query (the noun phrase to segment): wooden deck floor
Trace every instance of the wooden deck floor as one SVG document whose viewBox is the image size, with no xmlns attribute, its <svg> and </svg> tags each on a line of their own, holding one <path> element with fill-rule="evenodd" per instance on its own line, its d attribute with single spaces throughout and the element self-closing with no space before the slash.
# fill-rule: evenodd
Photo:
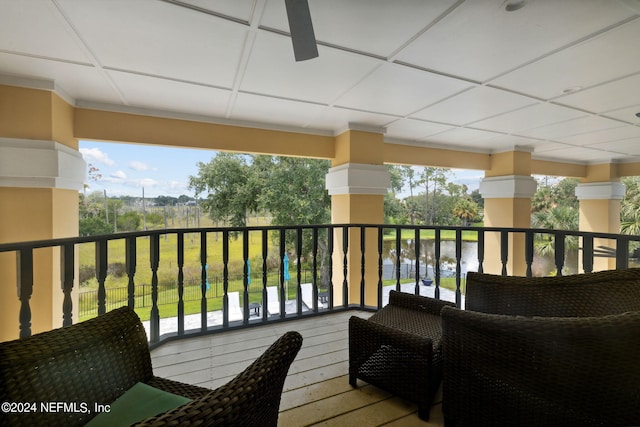
<svg viewBox="0 0 640 427">
<path fill-rule="evenodd" d="M 372 313 L 351 311 L 335 314 L 258 327 L 239 331 L 182 340 L 168 343 L 152 351 L 154 373 L 159 376 L 211 388 L 215 388 L 227 382 L 246 367 L 283 333 L 290 330 L 295 330 L 301 333 L 304 339 L 303 346 L 291 367 L 285 383 L 280 408 L 279 425 L 284 427 L 297 426 L 335 426 L 356 425 L 360 427 L 373 426 L 443 426 L 440 396 L 436 397 L 429 423 L 418 419 L 416 405 L 393 396 L 375 387 L 360 381 L 356 390 L 348 384 L 348 319 L 352 314 L 366 318 Z"/>
</svg>

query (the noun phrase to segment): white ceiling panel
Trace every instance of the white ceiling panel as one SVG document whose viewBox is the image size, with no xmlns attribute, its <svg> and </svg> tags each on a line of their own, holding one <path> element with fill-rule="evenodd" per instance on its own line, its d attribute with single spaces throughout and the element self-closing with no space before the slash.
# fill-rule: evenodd
<svg viewBox="0 0 640 427">
<path fill-rule="evenodd" d="M 295 62 L 283 0 L 0 0 L 0 82 L 36 88 L 54 88 L 70 102 L 110 110 L 138 108 L 217 122 L 247 123 L 251 126 L 336 134 L 345 130 L 350 123 L 387 130 L 387 141 L 436 146 L 489 153 L 521 147 L 532 148 L 534 156 L 555 153 L 560 161 L 587 162 L 629 156 L 640 131 L 640 9 L 627 6 L 639 0 L 526 0 L 518 11 L 506 12 L 505 6 L 516 0 L 308 0 L 321 56 L 308 61 Z M 594 146 L 610 142 L 611 151 Z"/>
<path fill-rule="evenodd" d="M 579 162 L 586 163 L 604 163 L 616 160 L 624 156 L 617 152 L 581 147 L 566 147 L 556 150 L 546 151 L 540 154 L 537 158 L 547 159 L 555 161 Z"/>
<path fill-rule="evenodd" d="M 325 107 L 319 105 L 280 99 L 275 100 L 268 97 L 242 93 L 239 92 L 229 119 L 237 120 L 250 121 L 256 123 L 264 123 L 268 122 L 282 126 L 287 126 L 306 127 L 312 119 L 322 113 Z"/>
<path fill-rule="evenodd" d="M 430 142 L 442 144 L 477 146 L 477 142 L 480 141 L 496 137 L 497 133 L 480 130 L 465 128 L 456 128 L 425 138 Z"/>
<path fill-rule="evenodd" d="M 0 50 L 4 51 L 84 63 L 91 63 L 91 57 L 87 55 L 82 45 L 70 30 L 65 27 L 63 17 L 50 1 L 22 1 L 0 0 Z"/>
<path fill-rule="evenodd" d="M 640 137 L 640 127 L 632 126 L 627 125 L 627 126 L 604 130 L 573 136 L 561 138 L 557 138 L 558 141 L 574 145 L 581 146 L 624 139 Z"/>
<path fill-rule="evenodd" d="M 392 1 L 374 0 L 309 0 L 309 7 L 312 17 L 314 31 L 317 40 L 350 49 L 371 53 L 386 58 L 411 39 L 455 3 L 455 0 L 426 1 L 422 0 L 396 0 Z M 288 32 L 289 28 L 283 0 L 268 0 L 260 25 Z M 388 25 L 392 23 L 402 25 Z"/>
<path fill-rule="evenodd" d="M 369 75 L 361 82 L 336 101 L 336 105 L 386 114 L 408 115 L 428 105 L 473 86 L 469 83 L 395 64 L 385 63 Z"/>
<path fill-rule="evenodd" d="M 205 14 L 162 2 L 146 0 L 129 1 L 117 0 L 98 2 L 80 2 L 72 0 L 61 0 L 65 12 L 72 22 L 83 34 L 83 38 L 102 66 L 121 70 L 130 71 L 230 88 L 233 84 L 248 27 Z"/>
<path fill-rule="evenodd" d="M 638 105 L 640 98 L 640 74 L 635 75 L 598 86 L 561 97 L 555 100 L 555 102 L 596 113 L 602 113 L 617 108 L 622 105 Z"/>
<path fill-rule="evenodd" d="M 360 55 L 351 55 L 343 51 L 319 46 L 319 52 L 320 56 L 312 61 L 295 62 L 290 38 L 265 31 L 260 31 L 256 38 L 243 80 L 240 86 L 242 91 L 328 104 L 380 64 L 379 60 Z"/>
<path fill-rule="evenodd" d="M 512 135 L 496 134 L 491 138 L 482 140 L 481 143 L 491 148 L 490 152 L 498 152 L 513 149 L 514 147 L 529 148 L 533 148 L 537 149 L 538 147 L 547 146 L 548 142 L 539 140 Z"/>
<path fill-rule="evenodd" d="M 545 99 L 549 99 L 560 96 L 568 89 L 579 87 L 587 88 L 603 82 L 619 78 L 640 71 L 640 55 L 628 55 L 639 48 L 640 32 L 640 18 L 616 29 L 530 64 L 497 79 L 491 82 L 498 86 Z"/>
<path fill-rule="evenodd" d="M 631 124 L 640 125 L 640 116 L 637 115 L 640 114 L 640 104 L 638 104 L 633 106 L 603 113 L 604 116 L 623 121 L 623 122 Z"/>
<path fill-rule="evenodd" d="M 632 155 L 636 156 L 640 155 L 640 137 L 629 139 L 609 142 L 597 143 L 599 144 L 590 145 L 589 148 L 595 148 L 617 152 L 622 153 L 626 155 Z"/>
<path fill-rule="evenodd" d="M 396 117 L 341 108 L 325 108 L 319 116 L 313 118 L 309 125 L 310 127 L 320 129 L 333 129 L 339 131 L 343 129 L 347 129 L 350 123 L 354 123 L 360 125 L 376 127 L 383 127 L 389 123 L 398 119 Z"/>
<path fill-rule="evenodd" d="M 0 68 L 4 74 L 54 81 L 66 94 L 77 100 L 81 99 L 96 102 L 119 104 L 122 100 L 101 71 L 95 67 L 55 61 L 49 61 L 37 58 L 13 55 L 0 52 Z"/>
<path fill-rule="evenodd" d="M 184 3 L 188 4 L 210 11 L 249 22 L 251 19 L 255 5 L 255 0 L 180 0 Z"/>
<path fill-rule="evenodd" d="M 581 38 L 633 15 L 628 9 L 610 0 L 571 0 L 553 1 L 545 0 L 531 1 L 522 9 L 509 13 L 504 10 L 505 0 L 474 0 L 465 2 L 452 13 L 422 35 L 412 44 L 398 55 L 398 60 L 454 75 L 481 81 L 485 81 Z"/>
<path fill-rule="evenodd" d="M 411 119 L 401 119 L 387 126 L 387 131 L 386 136 L 392 138 L 396 138 L 412 140 L 418 140 L 434 134 L 453 129 L 455 127 L 435 123 Z"/>
<path fill-rule="evenodd" d="M 540 154 L 544 154 L 547 152 L 565 148 L 572 147 L 570 145 L 551 141 L 534 140 L 530 140 L 530 142 L 527 146 L 534 149 L 532 156 L 536 157 Z"/>
<path fill-rule="evenodd" d="M 573 119 L 585 115 L 584 113 L 555 105 L 543 103 L 535 104 L 512 112 L 474 123 L 473 127 L 494 131 L 508 133 L 512 133 Z"/>
<path fill-rule="evenodd" d="M 471 123 L 503 113 L 518 109 L 537 102 L 529 98 L 501 90 L 480 86 L 469 90 L 433 105 L 412 115 L 412 117 L 439 122 L 461 125 Z"/>
<path fill-rule="evenodd" d="M 181 82 L 157 78 L 153 79 L 143 76 L 128 73 L 109 71 L 109 74 L 119 89 L 124 93 L 129 106 L 207 116 L 224 116 L 231 95 L 230 91 L 211 87 L 191 85 Z M 150 101 L 147 94 L 150 90 L 154 92 L 154 99 Z"/>
<path fill-rule="evenodd" d="M 542 139 L 556 139 L 568 136 L 584 134 L 601 130 L 625 126 L 624 124 L 613 120 L 596 116 L 588 116 L 567 121 L 524 131 L 519 133 L 524 136 Z"/>
</svg>

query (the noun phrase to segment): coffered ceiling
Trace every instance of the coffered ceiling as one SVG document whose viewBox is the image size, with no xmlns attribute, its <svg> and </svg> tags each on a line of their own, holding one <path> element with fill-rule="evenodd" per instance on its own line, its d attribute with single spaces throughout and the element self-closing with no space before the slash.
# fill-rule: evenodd
<svg viewBox="0 0 640 427">
<path fill-rule="evenodd" d="M 309 0 L 320 57 L 295 63 L 283 0 L 0 0 L 0 83 L 23 84 L 46 81 L 74 105 L 84 107 L 144 113 L 325 134 L 338 134 L 352 123 L 385 129 L 387 142 L 492 153 L 520 146 L 532 150 L 534 158 L 583 163 L 640 161 L 640 0 Z"/>
</svg>

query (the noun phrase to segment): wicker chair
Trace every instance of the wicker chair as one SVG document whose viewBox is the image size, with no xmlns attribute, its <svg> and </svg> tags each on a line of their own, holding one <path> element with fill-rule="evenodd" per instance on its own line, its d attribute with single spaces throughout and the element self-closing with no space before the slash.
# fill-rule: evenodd
<svg viewBox="0 0 640 427">
<path fill-rule="evenodd" d="M 466 310 L 442 309 L 443 343 L 443 410 L 446 426 L 617 426 L 640 425 L 640 364 L 636 361 L 640 350 L 640 269 L 631 269 L 549 278 L 521 278 L 469 273 L 467 279 Z"/>
<path fill-rule="evenodd" d="M 184 425 L 205 425 L 209 426 L 250 425 L 276 426 L 282 387 L 290 365 L 301 347 L 302 337 L 296 332 L 289 332 L 280 338 L 243 372 L 230 382 L 215 390 L 190 385 L 154 376 L 145 330 L 135 312 L 125 307 L 79 324 L 0 344 L 0 402 L 86 402 L 91 409 L 95 403 L 106 404 L 114 401 L 139 381 L 162 390 L 192 399 L 192 401 L 173 410 L 138 423 L 145 426 Z M 2 414 L 1 425 L 29 426 L 82 426 L 96 414 L 78 412 L 48 413 L 40 412 L 29 414 Z"/>
<path fill-rule="evenodd" d="M 388 305 L 367 320 L 354 316 L 349 320 L 349 383 L 356 388 L 358 378 L 403 398 L 417 403 L 419 407 L 419 417 L 428 421 L 431 402 L 441 380 L 441 323 L 439 313 L 443 306 L 455 306 L 452 303 L 395 291 L 391 291 Z"/>
<path fill-rule="evenodd" d="M 640 268 L 613 270 L 590 273 L 553 277 L 538 277 L 530 278 L 510 276 L 502 276 L 472 272 L 467 274 L 465 304 L 466 310 L 495 314 L 552 317 L 585 317 L 600 316 L 640 310 Z"/>
</svg>

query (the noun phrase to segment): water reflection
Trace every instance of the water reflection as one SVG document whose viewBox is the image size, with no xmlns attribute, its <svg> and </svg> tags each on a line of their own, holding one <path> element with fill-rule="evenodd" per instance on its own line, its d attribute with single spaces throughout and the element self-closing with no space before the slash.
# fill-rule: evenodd
<svg viewBox="0 0 640 427">
<path fill-rule="evenodd" d="M 436 258 L 436 248 L 434 239 L 420 239 L 420 258 L 418 263 L 421 278 L 435 278 L 435 265 L 440 264 L 440 277 L 455 277 L 456 271 L 456 242 L 447 240 L 440 241 L 440 250 L 439 259 Z M 416 260 L 415 241 L 410 239 L 400 241 L 400 279 L 407 278 L 415 278 L 415 268 Z M 398 257 L 395 240 L 385 240 L 383 244 L 383 279 L 396 279 L 396 272 Z M 460 263 L 461 277 L 465 277 L 468 271 L 477 271 L 479 264 L 477 257 L 477 242 L 471 241 L 463 241 Z"/>
</svg>

